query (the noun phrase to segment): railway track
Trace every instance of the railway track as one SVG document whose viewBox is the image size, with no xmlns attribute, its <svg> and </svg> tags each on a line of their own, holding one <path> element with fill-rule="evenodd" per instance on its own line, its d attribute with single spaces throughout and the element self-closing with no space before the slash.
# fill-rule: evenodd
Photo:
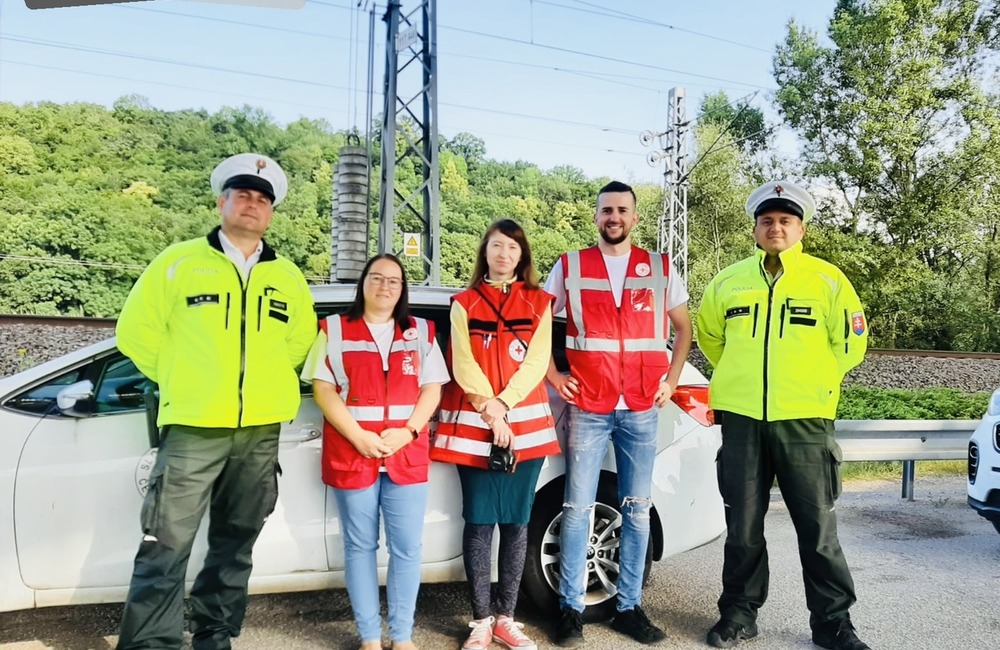
<svg viewBox="0 0 1000 650">
<path fill-rule="evenodd" d="M 30 325 L 54 327 L 83 327 L 95 329 L 108 328 L 114 328 L 116 318 L 99 318 L 64 316 L 19 315 L 15 314 L 0 314 L 0 328 L 10 325 Z"/>
<path fill-rule="evenodd" d="M 112 329 L 117 319 L 111 318 L 91 318 L 85 317 L 0 314 L 0 328 L 10 325 L 30 325 L 56 327 L 83 327 L 95 329 Z M 933 350 L 914 350 L 869 348 L 867 354 L 873 356 L 895 356 L 899 357 L 973 359 L 992 360 L 1000 360 L 1000 353 L 990 352 L 976 352 Z"/>
</svg>

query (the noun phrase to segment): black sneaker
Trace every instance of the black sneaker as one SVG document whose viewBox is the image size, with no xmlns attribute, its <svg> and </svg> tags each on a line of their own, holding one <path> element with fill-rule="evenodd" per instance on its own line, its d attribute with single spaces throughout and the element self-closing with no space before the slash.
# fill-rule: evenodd
<svg viewBox="0 0 1000 650">
<path fill-rule="evenodd" d="M 557 624 L 555 639 L 556 644 L 561 647 L 574 648 L 583 644 L 583 622 L 581 613 L 571 608 L 565 608 L 561 610 L 560 618 Z"/>
<path fill-rule="evenodd" d="M 666 639 L 666 634 L 652 623 L 638 605 L 631 609 L 618 612 L 610 625 L 614 630 L 631 637 L 640 643 L 649 645 L 654 644 Z"/>
<path fill-rule="evenodd" d="M 758 633 L 758 629 L 755 623 L 751 623 L 746 625 L 725 619 L 720 619 L 710 631 L 707 636 L 707 643 L 711 646 L 719 648 L 731 648 L 736 646 L 740 640 L 750 639 L 756 637 Z"/>
<path fill-rule="evenodd" d="M 812 639 L 814 644 L 828 650 L 870 650 L 870 647 L 859 639 L 849 618 L 841 620 L 828 622 L 813 630 Z"/>
</svg>

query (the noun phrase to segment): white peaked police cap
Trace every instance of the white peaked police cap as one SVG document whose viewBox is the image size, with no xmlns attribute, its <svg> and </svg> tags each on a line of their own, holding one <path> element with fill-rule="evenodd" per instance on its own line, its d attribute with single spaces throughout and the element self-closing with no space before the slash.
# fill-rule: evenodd
<svg viewBox="0 0 1000 650">
<path fill-rule="evenodd" d="M 212 189 L 216 196 L 228 189 L 251 189 L 259 191 L 270 197 L 273 206 L 277 206 L 287 195 L 288 184 L 287 177 L 277 162 L 266 156 L 254 153 L 242 153 L 230 157 L 222 161 L 212 172 L 210 180 Z"/>
<path fill-rule="evenodd" d="M 775 210 L 800 217 L 804 223 L 808 222 L 815 213 L 816 208 L 814 199 L 806 190 L 790 181 L 782 180 L 768 182 L 754 190 L 747 200 L 745 207 L 747 214 L 754 219 L 760 214 L 766 211 Z"/>
</svg>

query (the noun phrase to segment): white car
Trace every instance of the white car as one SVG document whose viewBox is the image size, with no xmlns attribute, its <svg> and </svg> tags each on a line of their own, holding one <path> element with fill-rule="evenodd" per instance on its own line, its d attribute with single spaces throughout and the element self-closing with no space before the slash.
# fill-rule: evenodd
<svg viewBox="0 0 1000 650">
<path fill-rule="evenodd" d="M 968 484 L 967 488 L 968 504 L 979 514 L 991 522 L 1000 533 L 1000 388 L 991 395 L 987 411 L 971 437 L 968 452 Z"/>
<path fill-rule="evenodd" d="M 140 536 L 139 511 L 155 455 L 144 405 L 144 392 L 151 385 L 109 339 L 0 380 L 0 611 L 49 606 L 124 601 Z M 343 545 L 337 505 L 320 477 L 322 415 L 303 384 L 303 403 L 295 420 L 283 426 L 280 439 L 279 499 L 254 548 L 251 594 L 345 587 Z M 651 545 L 646 564 L 709 542 L 721 534 L 725 526 L 722 503 L 717 487 L 715 459 L 721 440 L 719 429 L 707 420 L 705 377 L 688 363 L 681 382 L 698 387 L 678 391 L 677 403 L 691 397 L 684 409 L 671 402 L 661 410 L 657 457 L 654 469 Z M 523 583 L 524 592 L 540 608 L 556 607 L 564 464 L 562 456 L 548 457 L 539 477 L 529 533 L 529 552 Z M 425 515 L 422 580 L 428 582 L 463 581 L 461 489 L 454 466 L 434 462 L 430 472 L 430 492 Z M 592 620 L 613 613 L 621 514 L 617 504 L 613 450 L 603 466 L 593 527 L 586 616 Z M 413 313 L 436 321 L 441 343 L 447 340 L 449 299 L 456 290 L 413 286 L 410 292 Z M 353 299 L 354 285 L 314 286 L 317 311 L 321 317 L 344 309 Z M 205 525 L 201 527 L 188 568 L 189 587 L 206 554 Z M 565 372 L 564 321 L 556 319 L 555 357 Z M 564 435 L 563 400 L 550 393 L 560 435 Z M 378 558 L 383 580 L 388 559 L 383 547 Z"/>
</svg>

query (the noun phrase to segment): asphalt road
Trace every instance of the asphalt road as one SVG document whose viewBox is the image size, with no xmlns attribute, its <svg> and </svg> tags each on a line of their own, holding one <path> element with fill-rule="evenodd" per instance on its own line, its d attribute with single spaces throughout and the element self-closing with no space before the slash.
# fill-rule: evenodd
<svg viewBox="0 0 1000 650">
<path fill-rule="evenodd" d="M 838 504 L 842 542 L 853 570 L 859 601 L 852 614 L 860 634 L 874 650 L 988 649 L 1000 647 L 1000 535 L 966 505 L 964 478 L 917 478 L 914 503 L 900 500 L 898 482 L 849 482 Z M 354 650 L 357 646 L 347 595 L 341 590 L 252 597 L 244 634 L 234 642 L 234 650 Z M 722 541 L 656 564 L 645 597 L 646 612 L 670 634 L 662 647 L 683 650 L 705 649 L 704 636 L 716 617 L 715 601 L 720 584 Z M 750 650 L 816 648 L 811 644 L 793 530 L 781 499 L 774 495 L 766 524 L 772 574 L 770 599 L 759 615 L 760 637 L 739 645 Z M 0 650 L 106 650 L 113 648 L 121 605 L 45 609 L 0 614 Z M 418 603 L 415 640 L 423 650 L 459 649 L 469 615 L 463 585 L 426 585 Z M 597 623 L 585 627 L 586 649 L 643 648 Z M 549 640 L 550 622 L 533 611 L 518 612 L 539 648 L 555 648 Z"/>
</svg>

